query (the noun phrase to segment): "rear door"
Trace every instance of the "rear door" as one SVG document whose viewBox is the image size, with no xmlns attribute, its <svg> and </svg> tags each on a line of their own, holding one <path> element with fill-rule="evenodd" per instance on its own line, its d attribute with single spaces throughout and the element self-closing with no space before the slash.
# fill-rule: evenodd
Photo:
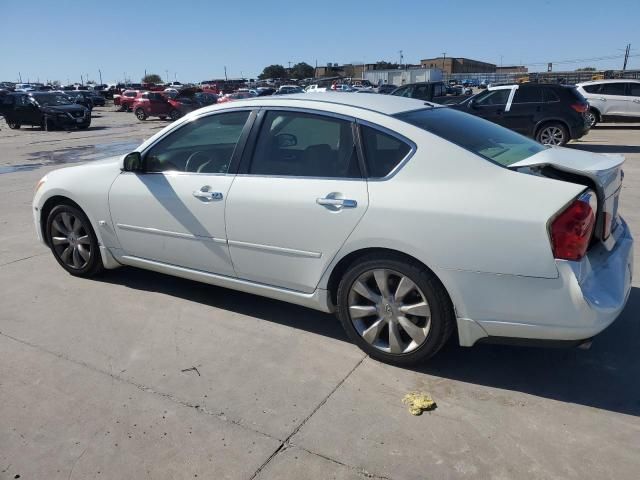
<svg viewBox="0 0 640 480">
<path fill-rule="evenodd" d="M 368 194 L 354 140 L 354 122 L 352 118 L 296 109 L 274 109 L 261 112 L 259 127 L 252 132 L 254 149 L 248 152 L 230 190 L 227 202 L 226 221 L 229 249 L 237 277 L 265 284 L 309 293 L 314 291 L 323 273 L 362 217 L 368 206 Z"/>
<path fill-rule="evenodd" d="M 630 82 L 626 84 L 626 91 L 625 95 L 627 99 L 625 116 L 640 117 L 640 82 Z"/>
<path fill-rule="evenodd" d="M 543 109 L 543 96 L 542 89 L 538 86 L 519 86 L 515 91 L 512 102 L 509 107 L 503 114 L 502 124 L 515 131 L 524 135 L 532 135 L 538 118 L 541 117 Z"/>
<path fill-rule="evenodd" d="M 614 82 L 612 83 L 603 83 L 599 92 L 598 99 L 604 103 L 604 108 L 603 115 L 607 115 L 616 116 L 625 115 L 627 110 L 626 83 L 622 82 Z"/>
</svg>

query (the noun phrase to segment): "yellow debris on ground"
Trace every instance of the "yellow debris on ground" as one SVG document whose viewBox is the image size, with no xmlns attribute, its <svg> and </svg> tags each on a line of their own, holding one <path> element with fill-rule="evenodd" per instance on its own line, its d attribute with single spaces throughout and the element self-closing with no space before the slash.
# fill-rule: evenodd
<svg viewBox="0 0 640 480">
<path fill-rule="evenodd" d="M 420 392 L 411 392 L 406 394 L 402 400 L 403 404 L 407 405 L 411 414 L 414 415 L 421 415 L 423 411 L 427 411 L 434 410 L 437 406 L 434 400 L 427 394 Z"/>
</svg>

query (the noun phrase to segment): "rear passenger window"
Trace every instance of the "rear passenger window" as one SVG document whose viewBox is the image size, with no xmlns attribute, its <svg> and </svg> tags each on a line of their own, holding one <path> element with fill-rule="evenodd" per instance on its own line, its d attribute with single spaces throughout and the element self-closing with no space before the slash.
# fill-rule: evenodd
<svg viewBox="0 0 640 480">
<path fill-rule="evenodd" d="M 542 102 L 542 92 L 540 88 L 536 87 L 519 87 L 516 91 L 514 96 L 513 103 L 538 103 Z"/>
<path fill-rule="evenodd" d="M 629 83 L 628 86 L 628 95 L 632 96 L 636 96 L 640 97 L 640 83 Z"/>
<path fill-rule="evenodd" d="M 335 178 L 362 178 L 350 121 L 328 116 L 286 111 L 269 111 L 266 115 L 257 140 L 249 173 L 259 175 Z"/>
<path fill-rule="evenodd" d="M 547 89 L 542 89 L 544 102 L 556 102 L 560 101 L 560 99 L 556 92 L 554 90 L 546 88 Z"/>
<path fill-rule="evenodd" d="M 607 84 L 603 84 L 600 93 L 607 95 L 616 95 L 625 96 L 625 83 L 609 83 Z"/>
<path fill-rule="evenodd" d="M 395 137 L 373 128 L 363 125 L 361 128 L 361 133 L 368 174 L 368 178 L 382 178 L 386 176 L 397 167 L 404 158 L 409 154 L 411 147 L 403 141 Z"/>
</svg>

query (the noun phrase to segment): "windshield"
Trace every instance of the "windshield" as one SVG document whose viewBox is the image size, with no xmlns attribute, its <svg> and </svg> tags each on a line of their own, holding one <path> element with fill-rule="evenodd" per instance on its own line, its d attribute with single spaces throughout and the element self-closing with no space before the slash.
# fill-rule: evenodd
<svg viewBox="0 0 640 480">
<path fill-rule="evenodd" d="M 432 133 L 468 150 L 503 166 L 508 166 L 525 159 L 547 148 L 537 142 L 510 130 L 478 117 L 445 107 L 424 109 L 397 114 L 397 118 Z"/>
<path fill-rule="evenodd" d="M 63 94 L 36 94 L 32 96 L 40 106 L 49 106 L 70 105 L 72 104 L 68 97 Z"/>
</svg>

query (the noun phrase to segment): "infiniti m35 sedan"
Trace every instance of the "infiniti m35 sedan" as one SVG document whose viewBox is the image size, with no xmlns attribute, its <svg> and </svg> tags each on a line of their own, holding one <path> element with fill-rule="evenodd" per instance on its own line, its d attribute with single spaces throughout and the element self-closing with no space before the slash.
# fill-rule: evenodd
<svg viewBox="0 0 640 480">
<path fill-rule="evenodd" d="M 417 100 L 390 96 L 325 93 L 256 98 L 198 109 L 162 130 L 128 155 L 49 172 L 37 185 L 33 208 L 36 230 L 61 266 L 71 274 L 86 277 L 124 265 L 142 268 L 264 296 L 327 312 L 336 312 L 350 339 L 371 356 L 397 365 L 410 365 L 434 355 L 452 335 L 464 347 L 480 341 L 557 341 L 576 345 L 589 340 L 613 322 L 625 306 L 631 286 L 633 239 L 618 211 L 624 158 L 546 146 L 485 120 L 458 111 Z"/>
</svg>

